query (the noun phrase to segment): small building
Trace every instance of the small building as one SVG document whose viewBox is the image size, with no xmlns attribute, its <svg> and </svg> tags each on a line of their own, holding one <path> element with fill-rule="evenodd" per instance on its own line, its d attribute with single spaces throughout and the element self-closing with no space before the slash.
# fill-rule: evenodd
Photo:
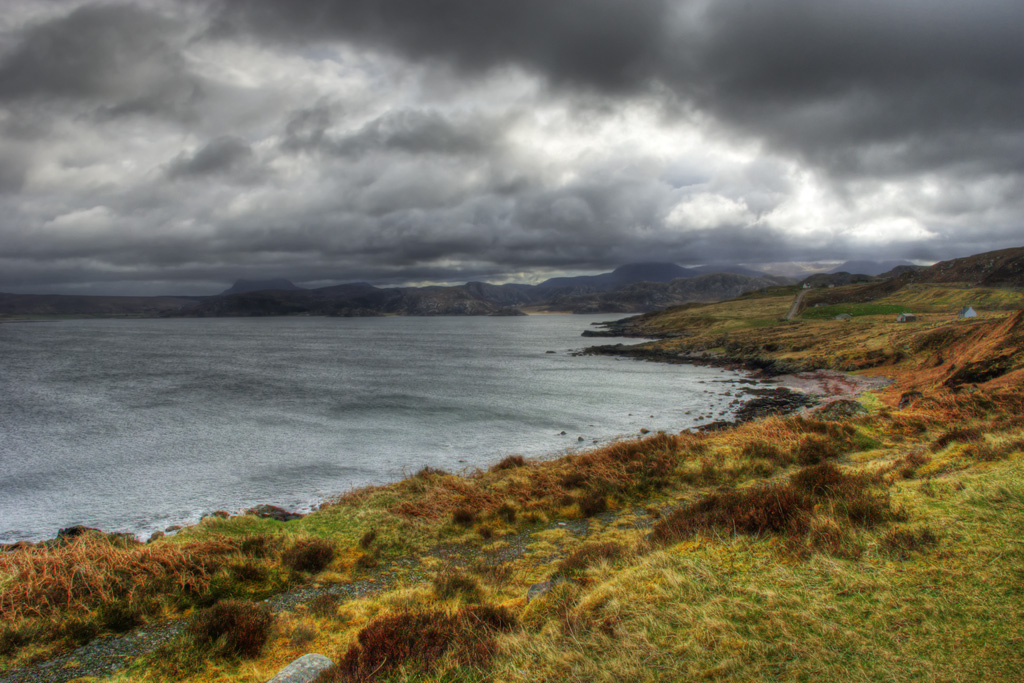
<svg viewBox="0 0 1024 683">
<path fill-rule="evenodd" d="M 960 319 L 977 317 L 977 312 L 970 305 L 961 309 L 958 313 L 958 318 Z"/>
<path fill-rule="evenodd" d="M 913 322 L 917 320 L 917 315 L 910 313 L 900 313 L 897 317 L 896 321 L 902 323 L 909 322 Z"/>
<path fill-rule="evenodd" d="M 851 320 L 853 316 L 851 314 L 847 313 L 843 313 L 836 315 L 834 319 L 837 320 Z"/>
</svg>

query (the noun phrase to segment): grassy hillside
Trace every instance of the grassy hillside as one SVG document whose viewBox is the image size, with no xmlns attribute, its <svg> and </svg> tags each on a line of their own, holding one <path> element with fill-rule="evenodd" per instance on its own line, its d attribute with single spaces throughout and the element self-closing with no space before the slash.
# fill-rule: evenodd
<svg viewBox="0 0 1024 683">
<path fill-rule="evenodd" d="M 323 681 L 913 681 L 1017 681 L 1024 666 L 1024 404 L 1024 314 L 1013 311 L 1019 292 L 918 282 L 868 305 L 913 307 L 920 320 L 899 325 L 892 314 L 860 308 L 849 321 L 804 317 L 784 323 L 797 288 L 778 288 L 719 304 L 683 306 L 632 320 L 630 330 L 665 337 L 645 347 L 652 357 L 747 363 L 758 367 L 849 370 L 892 378 L 889 387 L 823 407 L 808 415 L 769 418 L 708 433 L 657 434 L 543 462 L 509 457 L 489 470 L 463 477 L 427 469 L 397 484 L 351 492 L 301 520 L 285 523 L 249 516 L 215 519 L 146 545 L 90 533 L 60 546 L 0 554 L 0 657 L 7 668 L 50 655 L 99 634 L 169 617 L 189 620 L 175 640 L 113 677 L 115 681 L 265 681 L 294 657 L 320 651 L 341 665 Z M 299 597 L 271 615 L 249 601 L 288 589 Z M 952 313 L 966 302 L 980 310 L 979 319 L 958 321 Z M 550 580 L 551 590 L 527 601 L 529 587 Z"/>
</svg>

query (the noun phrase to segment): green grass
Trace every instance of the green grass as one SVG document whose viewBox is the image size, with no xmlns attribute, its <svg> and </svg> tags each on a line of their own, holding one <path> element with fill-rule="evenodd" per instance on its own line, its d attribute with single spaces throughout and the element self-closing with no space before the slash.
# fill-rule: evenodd
<svg viewBox="0 0 1024 683">
<path fill-rule="evenodd" d="M 812 307 L 805 310 L 801 316 L 806 319 L 830 319 L 841 314 L 847 314 L 855 317 L 881 315 L 896 315 L 903 312 L 909 312 L 904 305 L 872 304 L 842 304 Z"/>
</svg>

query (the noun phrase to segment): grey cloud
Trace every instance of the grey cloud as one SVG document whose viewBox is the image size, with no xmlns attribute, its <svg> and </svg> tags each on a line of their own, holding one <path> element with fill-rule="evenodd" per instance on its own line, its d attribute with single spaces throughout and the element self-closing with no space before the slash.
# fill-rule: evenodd
<svg viewBox="0 0 1024 683">
<path fill-rule="evenodd" d="M 158 114 L 179 117 L 191 116 L 194 105 L 202 98 L 202 81 L 190 72 L 173 37 L 181 30 L 174 22 L 152 12 L 129 5 L 87 5 L 74 10 L 68 15 L 47 21 L 28 29 L 14 49 L 0 59 L 0 101 L 42 100 L 58 98 L 96 102 L 100 115 L 115 116 L 132 113 Z"/>
<path fill-rule="evenodd" d="M 167 176 L 172 179 L 206 176 L 225 173 L 235 170 L 251 161 L 254 156 L 253 150 L 245 140 L 235 136 L 222 136 L 211 141 L 193 154 L 181 154 L 168 165 Z"/>
<path fill-rule="evenodd" d="M 398 152 L 412 155 L 431 154 L 454 155 L 480 155 L 494 149 L 500 140 L 507 121 L 486 122 L 478 117 L 465 116 L 460 120 L 453 120 L 436 111 L 410 108 L 387 112 L 353 131 L 344 133 L 330 133 L 334 118 L 331 108 L 323 103 L 314 107 L 296 111 L 286 124 L 282 147 L 289 151 L 318 151 L 341 156 L 357 156 L 373 152 Z"/>
</svg>

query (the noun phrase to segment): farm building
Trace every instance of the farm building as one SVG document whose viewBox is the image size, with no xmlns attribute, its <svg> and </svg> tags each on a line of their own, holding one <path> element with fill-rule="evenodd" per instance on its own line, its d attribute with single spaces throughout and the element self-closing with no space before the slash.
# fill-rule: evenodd
<svg viewBox="0 0 1024 683">
<path fill-rule="evenodd" d="M 961 309 L 958 313 L 958 318 L 962 319 L 967 318 L 972 318 L 977 317 L 977 313 L 972 307 L 968 306 Z"/>
<path fill-rule="evenodd" d="M 902 313 L 897 316 L 896 321 L 901 323 L 908 322 L 912 322 L 917 320 L 917 316 L 915 314 L 907 313 Z"/>
</svg>

